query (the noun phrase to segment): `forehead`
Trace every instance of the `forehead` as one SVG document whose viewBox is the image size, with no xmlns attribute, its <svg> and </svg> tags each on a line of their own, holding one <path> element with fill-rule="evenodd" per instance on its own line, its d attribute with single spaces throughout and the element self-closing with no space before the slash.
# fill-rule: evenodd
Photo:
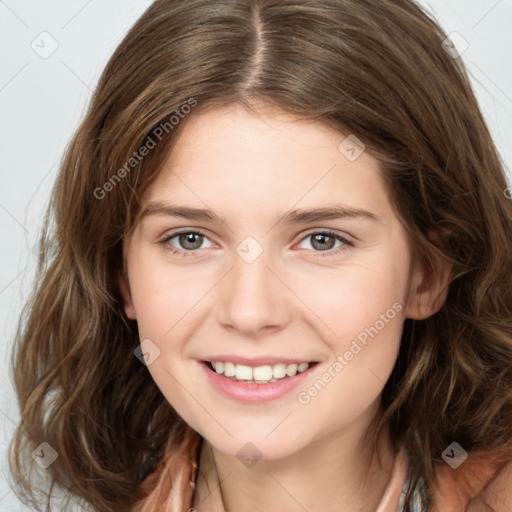
<svg viewBox="0 0 512 512">
<path fill-rule="evenodd" d="M 283 210 L 295 207 L 317 207 L 323 204 L 348 203 L 355 208 L 366 208 L 370 206 L 384 216 L 390 206 L 378 163 L 350 134 L 342 133 L 317 121 L 305 121 L 279 110 L 267 108 L 252 111 L 240 105 L 232 105 L 196 114 L 188 120 L 167 159 L 165 165 L 145 195 L 145 201 L 181 201 L 198 208 L 208 208 L 236 215 L 247 214 L 273 210 Z"/>
</svg>

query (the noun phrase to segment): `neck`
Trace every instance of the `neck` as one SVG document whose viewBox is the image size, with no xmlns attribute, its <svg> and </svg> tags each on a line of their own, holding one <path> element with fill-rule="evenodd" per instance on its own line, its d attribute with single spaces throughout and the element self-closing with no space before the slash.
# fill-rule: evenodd
<svg viewBox="0 0 512 512">
<path fill-rule="evenodd" d="M 372 444 L 355 433 L 357 429 L 348 429 L 327 436 L 295 453 L 279 460 L 260 460 L 248 467 L 240 459 L 219 452 L 204 438 L 201 449 L 196 492 L 194 498 L 194 509 L 199 512 L 255 512 L 273 510 L 288 512 L 303 512 L 307 510 L 365 512 L 374 512 L 378 506 L 390 478 L 395 456 L 386 429 L 379 440 L 376 454 L 372 452 Z"/>
</svg>

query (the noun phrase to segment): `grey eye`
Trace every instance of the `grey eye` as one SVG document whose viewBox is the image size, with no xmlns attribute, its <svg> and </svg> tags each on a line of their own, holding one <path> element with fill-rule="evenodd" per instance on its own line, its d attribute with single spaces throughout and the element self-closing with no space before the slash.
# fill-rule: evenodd
<svg viewBox="0 0 512 512">
<path fill-rule="evenodd" d="M 344 243 L 333 235 L 328 233 L 317 232 L 308 234 L 300 243 L 311 240 L 310 245 L 314 250 L 319 251 L 325 251 L 330 250 L 334 248 L 337 241 L 341 244 L 336 247 L 338 247 Z M 304 248 L 309 248 L 308 246 Z"/>
</svg>

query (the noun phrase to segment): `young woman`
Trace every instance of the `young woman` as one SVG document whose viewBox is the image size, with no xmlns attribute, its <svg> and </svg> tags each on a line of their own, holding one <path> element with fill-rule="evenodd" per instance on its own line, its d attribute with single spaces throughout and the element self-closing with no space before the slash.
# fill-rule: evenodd
<svg viewBox="0 0 512 512">
<path fill-rule="evenodd" d="M 21 498 L 39 511 L 41 502 L 35 482 L 42 477 L 94 511 L 302 511 L 415 512 L 510 511 L 512 504 L 512 212 L 504 170 L 461 63 L 443 44 L 447 36 L 416 4 L 405 0 L 327 0 L 312 3 L 305 0 L 160 0 L 151 5 L 121 43 L 105 69 L 86 116 L 68 148 L 54 192 L 41 247 L 40 276 L 19 331 L 13 364 L 22 420 L 11 446 L 11 469 Z"/>
</svg>

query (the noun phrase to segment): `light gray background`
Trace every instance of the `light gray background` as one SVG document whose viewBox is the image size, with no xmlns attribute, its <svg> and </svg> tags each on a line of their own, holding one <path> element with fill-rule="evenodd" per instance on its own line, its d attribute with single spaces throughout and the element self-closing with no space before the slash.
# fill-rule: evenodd
<svg viewBox="0 0 512 512">
<path fill-rule="evenodd" d="M 8 365 L 17 319 L 33 279 L 36 260 L 33 248 L 36 243 L 43 213 L 65 147 L 84 114 L 86 106 L 104 65 L 124 34 L 150 4 L 151 0 L 80 0 L 33 2 L 25 0 L 0 0 L 0 248 L 0 365 L 0 470 L 0 512 L 29 511 L 16 498 L 7 481 L 6 449 L 18 420 L 17 407 L 13 392 Z M 433 0 L 420 3 L 435 16 L 447 33 L 458 32 L 470 46 L 460 55 L 468 67 L 476 93 L 502 157 L 508 168 L 512 170 L 512 0 Z M 457 36 L 453 38 L 457 50 L 464 50 L 464 41 Z M 46 55 L 58 44 L 53 54 Z"/>
</svg>

